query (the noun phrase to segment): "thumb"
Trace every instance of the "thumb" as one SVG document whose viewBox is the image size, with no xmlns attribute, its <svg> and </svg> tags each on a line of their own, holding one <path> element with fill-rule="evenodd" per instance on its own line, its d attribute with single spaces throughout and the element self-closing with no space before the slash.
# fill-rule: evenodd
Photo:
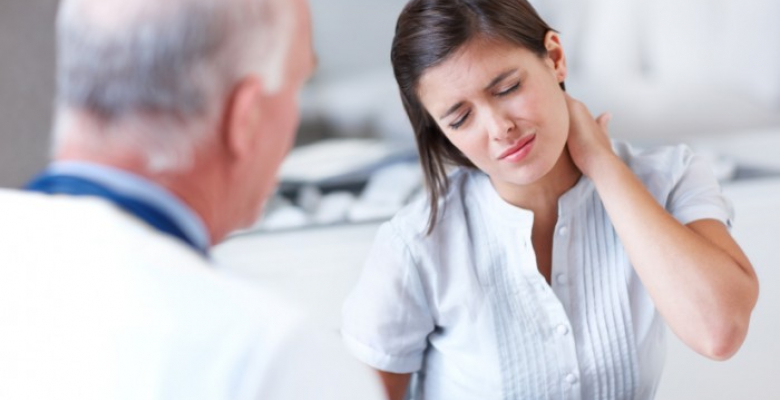
<svg viewBox="0 0 780 400">
<path fill-rule="evenodd" d="M 611 120 L 612 118 L 612 114 L 608 112 L 606 112 L 602 114 L 596 119 L 597 124 L 605 131 L 609 130 L 608 129 L 608 124 Z"/>
</svg>

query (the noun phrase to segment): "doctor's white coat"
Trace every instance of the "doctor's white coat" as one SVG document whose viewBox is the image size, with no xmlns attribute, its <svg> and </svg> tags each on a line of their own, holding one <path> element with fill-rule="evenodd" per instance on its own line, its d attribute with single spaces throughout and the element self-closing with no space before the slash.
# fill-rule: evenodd
<svg viewBox="0 0 780 400">
<path fill-rule="evenodd" d="M 101 199 L 55 196 L 0 190 L 0 398 L 6 400 L 29 399 L 215 399 L 381 399 L 377 378 L 342 351 L 338 338 L 316 333 L 303 322 L 304 316 L 272 295 L 212 267 L 207 260 L 176 239 L 160 233 Z"/>
</svg>

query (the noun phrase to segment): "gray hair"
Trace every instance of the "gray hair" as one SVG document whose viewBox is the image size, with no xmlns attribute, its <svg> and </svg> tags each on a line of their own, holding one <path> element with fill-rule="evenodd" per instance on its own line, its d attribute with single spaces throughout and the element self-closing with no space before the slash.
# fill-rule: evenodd
<svg viewBox="0 0 780 400">
<path fill-rule="evenodd" d="M 186 167 L 191 161 L 192 153 L 218 122 L 222 105 L 229 90 L 237 81 L 249 74 L 260 74 L 268 91 L 276 91 L 283 82 L 284 59 L 290 43 L 292 12 L 287 0 L 125 0 L 121 2 L 101 0 L 64 0 L 59 11 L 57 26 L 58 48 L 57 87 L 57 111 L 53 145 L 56 150 L 66 135 L 81 135 L 78 129 L 72 129 L 77 112 L 86 113 L 99 127 L 97 137 L 81 138 L 84 143 L 99 146 L 108 143 L 131 147 L 147 156 L 149 170 L 159 171 Z"/>
</svg>

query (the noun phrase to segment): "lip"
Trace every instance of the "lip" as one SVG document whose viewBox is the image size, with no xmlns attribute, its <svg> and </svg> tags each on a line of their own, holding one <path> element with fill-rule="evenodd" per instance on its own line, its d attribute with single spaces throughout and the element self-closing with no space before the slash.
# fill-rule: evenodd
<svg viewBox="0 0 780 400">
<path fill-rule="evenodd" d="M 516 162 L 522 160 L 527 155 L 535 141 L 536 134 L 531 134 L 526 137 L 521 139 L 502 153 L 498 158 L 498 160 L 504 160 Z"/>
</svg>

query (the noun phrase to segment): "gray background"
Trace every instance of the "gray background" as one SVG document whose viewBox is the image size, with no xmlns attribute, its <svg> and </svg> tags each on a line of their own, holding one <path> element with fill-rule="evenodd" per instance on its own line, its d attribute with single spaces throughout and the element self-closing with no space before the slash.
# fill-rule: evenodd
<svg viewBox="0 0 780 400">
<path fill-rule="evenodd" d="M 14 187 L 22 184 L 45 165 L 47 159 L 54 91 L 54 23 L 57 0 L 0 0 L 0 187 Z M 395 20 L 405 1 L 401 0 L 315 0 L 310 2 L 314 21 L 315 41 L 320 65 L 315 80 L 319 81 L 350 76 L 358 72 L 389 64 L 389 51 Z"/>
<path fill-rule="evenodd" d="M 0 186 L 18 186 L 43 166 L 47 157 L 54 83 L 54 30 L 53 23 L 57 1 L 53 0 L 0 0 Z"/>
<path fill-rule="evenodd" d="M 780 126 L 780 26 L 775 22 L 780 14 L 780 3 L 773 0 L 728 0 L 713 2 L 706 0 L 657 0 L 651 3 L 635 0 L 531 0 L 545 19 L 561 31 L 569 62 L 568 92 L 586 102 L 594 114 L 609 110 L 614 114 L 609 131 L 614 137 L 647 144 L 687 142 L 726 135 L 734 137 L 755 129 Z M 310 0 L 314 25 L 315 46 L 320 63 L 317 74 L 302 97 L 304 121 L 298 144 L 330 136 L 374 136 L 411 141 L 412 136 L 390 71 L 389 50 L 396 19 L 406 0 Z M 0 187 L 18 187 L 45 165 L 48 153 L 54 86 L 54 22 L 57 0 L 0 0 Z"/>
</svg>

